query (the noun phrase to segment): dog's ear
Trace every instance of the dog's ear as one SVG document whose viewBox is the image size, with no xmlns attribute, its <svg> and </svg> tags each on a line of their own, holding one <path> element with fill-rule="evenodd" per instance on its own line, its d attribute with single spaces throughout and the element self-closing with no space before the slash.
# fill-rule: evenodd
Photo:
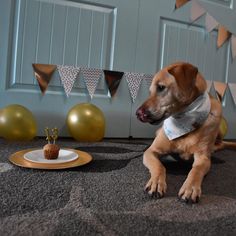
<svg viewBox="0 0 236 236">
<path fill-rule="evenodd" d="M 178 64 L 168 70 L 168 71 L 171 75 L 175 77 L 177 84 L 182 90 L 186 91 L 193 87 L 195 85 L 196 77 L 198 73 L 198 68 L 190 64 L 186 63 L 181 63 L 183 64 Z"/>
</svg>

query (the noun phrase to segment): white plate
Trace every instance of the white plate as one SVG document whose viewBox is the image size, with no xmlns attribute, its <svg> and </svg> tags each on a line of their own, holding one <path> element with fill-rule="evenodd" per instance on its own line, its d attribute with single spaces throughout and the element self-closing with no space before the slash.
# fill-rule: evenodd
<svg viewBox="0 0 236 236">
<path fill-rule="evenodd" d="M 24 154 L 24 159 L 28 160 L 29 161 L 36 163 L 40 163 L 53 164 L 64 163 L 76 160 L 78 158 L 78 154 L 70 150 L 62 149 L 60 149 L 58 158 L 53 160 L 49 160 L 45 159 L 43 151 L 43 149 L 39 149 L 37 150 L 31 151 Z"/>
</svg>

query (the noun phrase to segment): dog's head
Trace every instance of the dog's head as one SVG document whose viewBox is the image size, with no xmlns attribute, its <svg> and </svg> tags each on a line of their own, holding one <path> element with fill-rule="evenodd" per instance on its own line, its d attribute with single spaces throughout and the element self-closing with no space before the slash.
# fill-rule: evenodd
<svg viewBox="0 0 236 236">
<path fill-rule="evenodd" d="M 155 125 L 159 123 L 173 114 L 179 112 L 188 105 L 201 94 L 206 90 L 206 83 L 198 71 L 196 67 L 188 63 L 178 62 L 179 63 L 172 64 L 164 68 L 155 75 L 152 81 L 150 88 L 150 95 L 148 99 L 137 109 L 136 114 L 138 119 L 143 122 L 148 122 Z"/>
</svg>

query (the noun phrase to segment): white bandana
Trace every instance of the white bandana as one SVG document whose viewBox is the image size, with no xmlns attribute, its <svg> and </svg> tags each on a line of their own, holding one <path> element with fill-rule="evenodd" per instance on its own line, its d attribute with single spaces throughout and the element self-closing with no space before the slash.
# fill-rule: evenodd
<svg viewBox="0 0 236 236">
<path fill-rule="evenodd" d="M 196 99 L 187 107 L 182 111 L 181 112 L 167 118 L 164 122 L 164 131 L 169 140 L 172 140 L 182 136 L 189 133 L 197 128 L 196 126 L 200 126 L 206 119 L 210 111 L 211 105 L 209 96 L 207 92 L 204 93 L 204 94 L 200 96 Z"/>
</svg>

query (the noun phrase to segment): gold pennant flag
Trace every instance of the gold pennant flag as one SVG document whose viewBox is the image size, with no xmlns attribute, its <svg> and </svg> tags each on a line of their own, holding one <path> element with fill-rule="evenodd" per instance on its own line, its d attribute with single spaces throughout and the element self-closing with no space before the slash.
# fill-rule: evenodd
<svg viewBox="0 0 236 236">
<path fill-rule="evenodd" d="M 47 89 L 49 83 L 54 72 L 56 68 L 56 65 L 38 64 L 32 64 L 34 70 L 35 76 L 37 80 L 40 87 L 42 93 L 44 94 Z"/>
<path fill-rule="evenodd" d="M 103 70 L 104 74 L 104 77 L 108 87 L 109 91 L 111 95 L 112 98 L 115 95 L 120 83 L 122 78 L 124 74 L 124 72 L 111 71 L 107 70 Z"/>
<path fill-rule="evenodd" d="M 222 82 L 214 81 L 214 87 L 220 97 L 219 100 L 223 100 L 222 99 L 225 93 L 227 86 L 227 84 Z"/>
<path fill-rule="evenodd" d="M 177 9 L 181 7 L 185 4 L 191 0 L 176 0 L 175 7 L 175 9 Z"/>
<path fill-rule="evenodd" d="M 231 35 L 231 34 L 224 26 L 220 25 L 219 26 L 218 31 L 217 46 L 219 48 L 228 40 Z"/>
</svg>

